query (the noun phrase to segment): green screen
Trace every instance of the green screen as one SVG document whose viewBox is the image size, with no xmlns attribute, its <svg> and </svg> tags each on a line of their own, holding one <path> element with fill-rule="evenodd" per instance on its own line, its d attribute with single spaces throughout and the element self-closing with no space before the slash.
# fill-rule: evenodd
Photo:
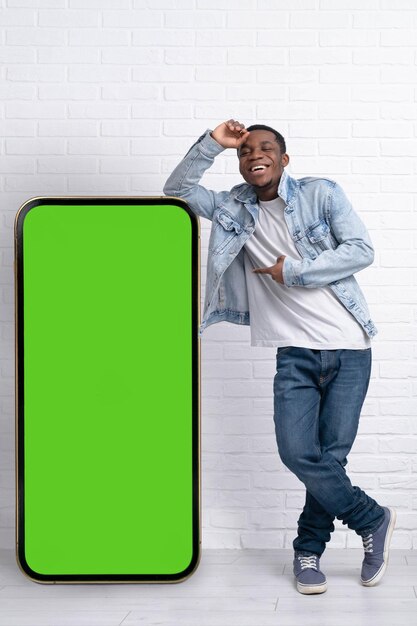
<svg viewBox="0 0 417 626">
<path fill-rule="evenodd" d="M 26 213 L 23 223 L 23 370 L 24 440 L 23 444 L 24 526 L 24 558 L 31 571 L 48 576 L 176 575 L 188 569 L 193 557 L 193 541 L 196 522 L 193 498 L 196 477 L 193 473 L 193 419 L 192 220 L 183 207 L 170 204 L 124 204 L 120 199 L 115 204 L 38 204 Z"/>
</svg>

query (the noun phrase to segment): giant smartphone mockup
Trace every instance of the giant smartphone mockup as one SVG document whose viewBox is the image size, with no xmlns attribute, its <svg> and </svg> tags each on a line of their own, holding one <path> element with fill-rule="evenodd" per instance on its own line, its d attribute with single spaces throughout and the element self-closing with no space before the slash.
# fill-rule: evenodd
<svg viewBox="0 0 417 626">
<path fill-rule="evenodd" d="M 200 548 L 199 309 L 199 221 L 184 202 L 176 198 L 34 198 L 21 207 L 15 221 L 16 324 L 17 526 L 17 557 L 22 570 L 32 579 L 43 582 L 171 582 L 186 579 L 198 565 Z"/>
</svg>

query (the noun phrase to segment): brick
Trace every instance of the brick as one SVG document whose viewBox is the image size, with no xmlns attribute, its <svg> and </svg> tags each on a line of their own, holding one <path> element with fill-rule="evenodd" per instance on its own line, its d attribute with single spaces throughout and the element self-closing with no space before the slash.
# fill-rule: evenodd
<svg viewBox="0 0 417 626">
<path fill-rule="evenodd" d="M 122 139 L 113 139 L 98 137 L 93 138 L 69 139 L 67 151 L 69 155 L 101 155 L 105 154 L 112 156 L 125 155 L 129 155 L 129 146 L 127 141 Z"/>
<path fill-rule="evenodd" d="M 215 527 L 228 528 L 239 528 L 243 529 L 247 527 L 247 516 L 246 512 L 242 511 L 233 511 L 211 510 L 210 515 L 210 519 L 211 525 Z"/>
<path fill-rule="evenodd" d="M 404 192 L 409 192 L 413 193 L 417 191 L 417 181 L 414 177 L 400 176 L 396 176 L 394 180 L 390 178 L 386 177 L 381 180 L 381 190 L 382 192 L 398 190 L 398 185 L 400 185 L 401 190 Z"/>
<path fill-rule="evenodd" d="M 340 0 L 336 3 L 332 0 L 320 0 L 320 9 L 331 10 L 357 10 L 361 11 L 365 10 L 367 11 L 379 9 L 379 0 L 368 0 L 365 4 L 359 0 Z"/>
<path fill-rule="evenodd" d="M 262 30 L 257 33 L 257 44 L 260 46 L 272 46 L 272 42 L 274 46 L 282 46 L 286 48 L 303 47 L 315 48 L 317 44 L 317 32 L 306 30 L 283 29 L 266 30 L 262 31 Z"/>
<path fill-rule="evenodd" d="M 176 29 L 170 30 L 166 28 L 162 29 L 156 29 L 133 31 L 132 36 L 132 42 L 133 46 L 150 46 L 155 47 L 160 46 L 164 48 L 182 46 L 194 46 L 195 35 L 193 32 Z"/>
<path fill-rule="evenodd" d="M 203 528 L 202 533 L 202 541 L 206 549 L 239 549 L 242 547 L 239 532 L 232 532 L 230 531 L 221 533 L 212 531 L 207 528 Z"/>
<path fill-rule="evenodd" d="M 381 104 L 380 109 L 380 115 L 382 119 L 392 119 L 396 120 L 400 119 L 407 120 L 416 120 L 417 118 L 416 108 L 414 104 L 409 104 L 404 103 L 400 104 Z"/>
<path fill-rule="evenodd" d="M 225 434 L 248 435 L 262 435 L 267 433 L 269 434 L 273 433 L 273 426 L 271 418 L 251 417 L 245 417 L 228 417 L 223 424 L 223 431 Z"/>
<path fill-rule="evenodd" d="M 66 42 L 66 35 L 65 31 L 51 28 L 47 30 L 36 28 L 31 29 L 11 28 L 6 31 L 6 43 L 13 46 L 65 46 Z"/>
<path fill-rule="evenodd" d="M 404 159 L 381 159 L 383 158 L 366 159 L 360 158 L 352 162 L 352 172 L 386 175 L 405 174 L 411 174 L 413 171 L 413 164 L 411 160 L 407 161 Z"/>
<path fill-rule="evenodd" d="M 397 251 L 394 256 L 392 253 L 382 251 L 380 254 L 380 262 L 382 267 L 408 267 L 415 268 L 417 265 L 417 251 Z"/>
<path fill-rule="evenodd" d="M 40 48 L 38 51 L 38 62 L 41 63 L 62 65 L 63 64 L 79 64 L 98 63 L 100 58 L 100 53 L 98 49 L 70 46 L 68 47 Z"/>
<path fill-rule="evenodd" d="M 42 176 L 37 173 L 36 175 L 14 176 L 5 176 L 4 190 L 14 192 L 19 191 L 41 196 L 46 194 L 53 195 L 55 194 L 60 195 L 67 191 L 67 178 L 64 176 L 51 176 L 50 174 Z"/>
<path fill-rule="evenodd" d="M 96 136 L 98 133 L 98 126 L 96 121 L 75 120 L 75 121 L 70 120 L 44 121 L 41 120 L 38 124 L 38 135 L 41 137 L 62 136 L 60 137 L 76 136 L 87 137 Z"/>
<path fill-rule="evenodd" d="M 65 154 L 65 143 L 64 139 L 44 139 L 40 142 L 38 138 L 23 138 L 21 137 L 17 139 L 7 139 L 5 143 L 5 150 L 6 154 L 17 155 L 26 155 L 51 154 L 60 155 Z"/>
<path fill-rule="evenodd" d="M 154 9 L 162 9 L 171 10 L 178 9 L 182 10 L 187 9 L 195 9 L 195 0 L 133 0 L 133 4 L 134 8 L 143 8 L 144 6 L 148 7 L 150 5 Z"/>
<path fill-rule="evenodd" d="M 227 14 L 227 19 L 226 26 L 228 30 L 249 28 L 250 29 L 270 29 L 276 27 L 277 21 L 277 15 L 275 11 L 258 11 L 244 11 L 234 12 Z M 288 27 L 289 25 L 289 13 L 284 11 L 280 11 L 279 16 L 279 23 L 281 28 Z"/>
<path fill-rule="evenodd" d="M 4 47 L 0 47 L 0 63 L 9 65 L 25 63 L 24 64 L 32 63 L 36 63 L 36 50 L 34 49 L 18 47 L 14 46 L 10 46 L 9 48 Z"/>
<path fill-rule="evenodd" d="M 101 9 L 99 10 L 108 9 L 119 9 L 119 10 L 131 8 L 131 0 L 69 0 L 69 7 L 72 9 Z"/>
<path fill-rule="evenodd" d="M 93 119 L 114 118 L 128 118 L 128 105 L 116 103 L 105 103 L 101 102 L 91 103 L 76 102 L 68 105 L 68 117 L 71 118 Z"/>
<path fill-rule="evenodd" d="M 13 26 L 24 27 L 36 26 L 36 15 L 35 11 L 30 11 L 22 8 L 22 9 L 15 8 L 12 12 L 10 9 L 0 9 L 0 26 L 5 27 Z"/>
<path fill-rule="evenodd" d="M 111 195 L 124 194 L 128 193 L 129 189 L 128 176 L 102 175 L 97 175 L 95 176 L 90 174 L 85 176 L 79 175 L 72 175 L 68 177 L 68 192 L 76 194 L 85 194 L 89 195 L 94 194 L 107 194 Z"/>
<path fill-rule="evenodd" d="M 169 28 L 177 28 L 181 29 L 185 28 L 194 29 L 200 29 L 221 28 L 225 26 L 226 16 L 223 12 L 201 11 L 190 10 L 192 11 L 178 11 L 167 13 L 165 15 L 165 26 Z"/>
<path fill-rule="evenodd" d="M 38 25 L 42 27 L 61 27 L 66 29 L 71 28 L 98 27 L 99 23 L 99 19 L 100 15 L 97 11 L 89 10 L 75 11 L 77 10 L 63 10 L 59 9 L 57 10 L 41 9 L 38 13 Z"/>
<path fill-rule="evenodd" d="M 7 8 L 25 7 L 38 9 L 41 8 L 65 8 L 66 4 L 66 0 L 7 0 Z"/>
<path fill-rule="evenodd" d="M 131 148 L 131 154 L 152 155 L 160 156 L 162 154 L 175 154 L 179 159 L 186 152 L 188 151 L 189 145 L 188 139 L 183 139 L 178 142 L 172 142 L 168 137 L 154 137 L 151 139 L 144 138 L 138 139 L 134 139 L 130 142 Z"/>
<path fill-rule="evenodd" d="M 280 47 L 272 47 L 252 48 L 246 47 L 242 48 L 232 48 L 228 51 L 227 60 L 228 64 L 237 66 L 242 65 L 248 66 L 269 65 L 285 65 L 287 55 L 285 50 Z"/>
<path fill-rule="evenodd" d="M 315 137 L 319 138 L 324 137 L 350 137 L 350 123 L 342 123 L 331 121 L 326 122 L 322 121 L 305 122 L 299 121 L 295 124 L 289 124 L 289 137 Z"/>
<path fill-rule="evenodd" d="M 384 29 L 388 28 L 393 29 L 401 29 L 410 25 L 410 16 L 397 10 L 395 11 L 374 11 L 370 12 L 366 11 L 362 11 L 353 15 L 353 28 L 376 29 Z"/>
<path fill-rule="evenodd" d="M 303 488 L 303 484 L 298 479 L 295 475 L 289 472 L 278 473 L 266 472 L 257 472 L 252 474 L 253 487 L 258 489 L 277 490 L 284 490 L 284 491 Z"/>
<path fill-rule="evenodd" d="M 350 25 L 350 16 L 348 12 L 335 11 L 327 12 L 322 10 L 316 11 L 309 11 L 291 12 L 290 17 L 290 25 L 291 29 L 303 28 L 308 29 L 313 29 L 321 31 L 323 29 L 336 29 L 340 28 L 345 29 Z"/>
<path fill-rule="evenodd" d="M 350 64 L 351 60 L 351 52 L 348 50 L 341 50 L 340 48 L 336 48 L 333 50 L 325 48 L 327 49 L 311 49 L 307 50 L 301 49 L 296 49 L 290 50 L 289 60 L 290 64 L 295 66 L 300 65 L 320 65 L 320 66 L 329 64 L 331 65 Z"/>
<path fill-rule="evenodd" d="M 295 102 L 297 103 L 275 103 L 263 103 L 258 105 L 257 110 L 258 116 L 264 118 L 268 118 L 282 120 L 288 120 L 299 119 L 303 120 L 314 119 L 316 118 L 316 106 L 309 103 Z"/>
<path fill-rule="evenodd" d="M 110 10 L 104 10 L 102 13 L 102 22 L 104 27 L 119 28 L 126 28 L 130 29 L 135 28 L 141 28 L 145 29 L 152 28 L 161 28 L 163 25 L 163 16 L 162 12 L 149 10 L 139 11 L 132 10 L 128 11 Z"/>
<path fill-rule="evenodd" d="M 250 511 L 249 516 L 249 524 L 254 527 L 260 529 L 274 529 L 285 528 L 287 527 L 284 514 L 281 509 L 271 510 L 258 510 Z"/>
<path fill-rule="evenodd" d="M 319 85 L 293 85 L 289 86 L 289 102 L 298 101 L 329 102 L 346 102 L 350 97 L 350 88 L 347 86 L 338 88 L 336 91 L 332 85 L 317 84 Z"/>
<path fill-rule="evenodd" d="M 98 99 L 99 93 L 99 89 L 96 85 L 82 84 L 78 85 L 74 84 L 58 84 L 56 85 L 48 84 L 38 86 L 38 96 L 39 100 L 46 100 L 50 101 L 59 100 L 63 100 L 67 101 L 74 100 L 94 100 Z"/>
<path fill-rule="evenodd" d="M 352 102 L 362 101 L 367 102 L 375 102 L 379 103 L 388 102 L 402 102 L 413 99 L 412 87 L 407 85 L 397 85 L 394 90 L 390 85 L 378 85 L 352 85 L 351 92 Z"/>
<path fill-rule="evenodd" d="M 223 29 L 225 30 L 214 30 L 206 29 L 196 31 L 195 36 L 195 44 L 197 49 L 200 47 L 204 48 L 208 47 L 213 48 L 217 46 L 222 47 L 230 48 L 234 46 L 254 46 L 256 39 L 256 33 L 250 30 L 238 30 L 234 31 Z M 177 29 L 175 32 L 180 34 L 182 38 L 182 33 L 186 34 L 183 30 L 179 31 Z"/>
<path fill-rule="evenodd" d="M 147 67 L 134 67 L 132 73 L 133 81 L 165 83 L 180 83 L 186 81 L 193 81 L 194 77 L 194 69 L 191 67 L 179 67 L 163 66 Z M 186 90 L 187 90 L 194 85 L 186 86 Z"/>
<path fill-rule="evenodd" d="M 65 117 L 65 106 L 62 104 L 38 102 L 15 102 L 13 103 L 7 103 L 5 109 L 5 117 L 15 119 L 31 119 L 29 118 L 37 119 L 41 118 L 42 119 L 61 118 Z"/>
<path fill-rule="evenodd" d="M 165 63 L 168 65 L 208 65 L 206 64 L 221 66 L 226 64 L 227 54 L 225 50 L 217 49 L 212 48 L 208 56 L 207 50 L 200 48 L 200 49 L 188 47 L 190 48 L 171 48 L 165 51 L 164 56 Z"/>
<path fill-rule="evenodd" d="M 97 164 L 96 159 L 87 157 L 86 158 L 74 157 L 63 157 L 59 159 L 46 157 L 41 157 L 37 159 L 38 167 L 38 172 L 41 174 L 62 174 L 85 173 L 83 174 L 94 173 L 97 171 Z"/>
<path fill-rule="evenodd" d="M 389 439 L 380 439 L 379 444 L 379 451 L 382 453 L 400 453 L 413 454 L 417 453 L 417 437 L 412 438 L 406 437 L 394 437 Z"/>
<path fill-rule="evenodd" d="M 197 104 L 194 108 L 194 117 L 197 119 L 214 119 L 217 121 L 230 119 L 231 115 L 231 109 L 233 108 L 228 101 L 224 104 L 219 104 L 215 103 L 211 104 Z M 255 110 L 255 104 L 237 104 L 236 106 L 237 110 L 233 112 L 232 118 L 244 121 L 247 127 L 252 122 L 250 121 L 256 119 Z"/>
<path fill-rule="evenodd" d="M 417 67 L 413 66 L 406 66 L 408 67 L 400 66 L 383 66 L 380 71 L 381 73 L 380 82 L 393 84 L 410 83 L 415 84 L 417 77 Z"/>
<path fill-rule="evenodd" d="M 158 120 L 148 120 L 144 121 L 140 120 L 108 120 L 101 123 L 101 136 L 145 137 L 152 136 L 159 137 L 162 125 L 162 122 Z M 106 91 L 106 95 L 111 92 Z"/>
<path fill-rule="evenodd" d="M 360 65 L 380 65 L 384 64 L 391 65 L 412 65 L 414 52 L 412 50 L 402 49 L 394 50 L 391 48 L 379 48 L 375 49 L 359 49 L 353 51 L 353 63 Z"/>
<path fill-rule="evenodd" d="M 112 82 L 116 83 L 121 82 L 128 82 L 129 78 L 129 68 L 127 67 L 114 65 L 108 66 L 96 65 L 93 64 L 89 65 L 78 65 L 70 66 L 68 70 L 68 82 L 82 82 L 95 83 L 106 82 L 104 83 Z"/>
<path fill-rule="evenodd" d="M 256 68 L 245 68 L 243 69 L 239 66 L 230 66 L 230 65 L 223 67 L 220 72 L 218 68 L 206 65 L 197 67 L 195 71 L 195 75 L 196 81 L 210 82 L 215 83 L 231 83 L 235 82 L 239 84 L 246 83 L 251 83 L 255 82 Z"/>
<path fill-rule="evenodd" d="M 376 107 L 372 104 L 355 104 L 348 106 L 332 103 L 319 103 L 318 118 L 331 119 L 373 120 L 377 115 Z"/>
<path fill-rule="evenodd" d="M 256 532 L 252 533 L 246 532 L 241 534 L 241 547 L 244 549 L 267 549 L 272 547 L 275 549 L 284 548 L 284 535 L 278 531 L 273 532 L 261 532 L 263 533 Z"/>
<path fill-rule="evenodd" d="M 327 83 L 338 84 L 338 83 L 355 85 L 356 84 L 360 84 L 379 83 L 379 68 L 363 66 L 342 66 L 338 67 L 324 66 L 320 69 L 320 74 L 319 83 Z"/>
<path fill-rule="evenodd" d="M 223 454 L 240 453 L 245 453 L 249 452 L 249 439 L 245 436 L 225 436 L 206 433 L 204 437 L 204 450 L 208 451 L 217 452 L 221 450 Z M 230 465 L 222 466 L 223 467 L 234 468 Z"/>
<path fill-rule="evenodd" d="M 320 157 L 316 158 L 308 157 L 293 157 L 292 162 L 292 170 L 296 178 L 306 176 L 323 176 L 333 178 L 338 175 L 350 173 L 351 169 L 350 160 L 333 157 L 331 158 Z"/>
<path fill-rule="evenodd" d="M 47 65 L 39 66 L 16 65 L 7 67 L 7 79 L 11 81 L 39 83 L 44 82 L 49 83 L 47 82 L 57 83 L 65 80 L 65 71 L 63 67 Z"/>
<path fill-rule="evenodd" d="M 203 375 L 207 378 L 211 378 L 223 380 L 227 380 L 231 379 L 235 380 L 252 378 L 252 366 L 250 362 L 244 362 L 234 363 L 232 367 L 224 362 L 220 361 L 205 363 L 203 369 Z"/>
<path fill-rule="evenodd" d="M 395 137 L 402 138 L 409 137 L 412 133 L 412 125 L 408 122 L 372 121 L 362 122 L 354 122 L 352 126 L 352 135 L 355 137 L 379 137 L 383 138 L 388 137 Z"/>
<path fill-rule="evenodd" d="M 257 5 L 258 10 L 273 10 L 278 12 L 280 10 L 288 10 L 289 6 L 285 3 L 279 3 L 275 0 L 258 0 Z M 291 11 L 301 10 L 302 11 L 314 9 L 316 8 L 316 4 L 315 0 L 292 0 L 290 7 Z"/>
<path fill-rule="evenodd" d="M 204 474 L 202 478 L 203 488 L 208 489 L 217 489 L 221 486 L 222 490 L 226 491 L 243 490 L 250 490 L 250 481 L 249 476 L 241 473 L 234 475 L 228 474 L 224 472 L 211 472 Z"/>
<path fill-rule="evenodd" d="M 129 33 L 119 29 L 111 28 L 97 29 L 75 29 L 69 31 L 69 45 L 72 46 L 90 47 L 105 46 L 128 46 L 130 41 Z"/>
<path fill-rule="evenodd" d="M 35 100 L 35 87 L 31 85 L 23 85 L 11 83 L 4 83 L 0 85 L 0 99 L 4 101 L 5 100 Z"/>
<path fill-rule="evenodd" d="M 381 156 L 396 156 L 405 157 L 409 156 L 412 157 L 417 156 L 417 142 L 413 139 L 403 139 L 381 139 L 380 144 Z"/>
<path fill-rule="evenodd" d="M 376 140 L 366 140 L 344 139 L 338 139 L 320 139 L 318 144 L 319 148 L 319 154 L 324 155 L 342 155 L 358 157 L 361 156 L 379 156 L 378 143 Z M 364 159 L 360 159 L 361 164 Z M 355 164 L 356 160 L 352 163 Z"/>
<path fill-rule="evenodd" d="M 137 65 L 153 65 L 162 63 L 163 59 L 163 51 L 154 47 L 155 48 L 127 47 L 116 47 L 114 48 L 104 48 L 101 54 L 101 59 L 103 64 L 117 64 L 134 66 Z"/>
<path fill-rule="evenodd" d="M 318 70 L 309 68 L 287 67 L 280 68 L 280 67 L 271 66 L 269 67 L 264 67 L 257 70 L 258 82 L 261 83 L 276 83 L 280 84 L 291 83 L 297 84 L 302 83 L 312 83 L 318 80 Z"/>
<path fill-rule="evenodd" d="M 319 32 L 319 45 L 325 47 L 340 46 L 353 48 L 360 47 L 374 47 L 379 45 L 379 33 L 376 31 L 355 30 L 346 28 L 346 29 L 323 30 Z"/>
<path fill-rule="evenodd" d="M 383 46 L 401 46 L 399 47 L 415 46 L 415 30 L 401 28 L 401 29 L 390 30 L 382 31 L 380 34 L 380 45 Z"/>
</svg>

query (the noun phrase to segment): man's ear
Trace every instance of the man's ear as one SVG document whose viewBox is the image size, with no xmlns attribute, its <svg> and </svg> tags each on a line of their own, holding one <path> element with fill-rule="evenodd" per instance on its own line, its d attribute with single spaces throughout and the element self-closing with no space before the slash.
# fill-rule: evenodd
<svg viewBox="0 0 417 626">
<path fill-rule="evenodd" d="M 286 153 L 282 155 L 281 159 L 281 163 L 283 167 L 286 167 L 288 164 L 290 159 L 288 154 Z"/>
</svg>

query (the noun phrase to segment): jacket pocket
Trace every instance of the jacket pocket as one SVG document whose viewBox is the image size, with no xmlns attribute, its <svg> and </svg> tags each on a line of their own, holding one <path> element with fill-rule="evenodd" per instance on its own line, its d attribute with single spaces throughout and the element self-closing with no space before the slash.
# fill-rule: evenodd
<svg viewBox="0 0 417 626">
<path fill-rule="evenodd" d="M 221 254 L 226 248 L 235 238 L 238 235 L 242 232 L 243 228 L 240 223 L 235 220 L 232 215 L 222 209 L 217 215 L 213 221 L 213 225 L 210 240 L 209 251 L 215 254 Z"/>
<path fill-rule="evenodd" d="M 308 239 L 311 243 L 320 246 L 324 250 L 328 249 L 332 247 L 330 241 L 330 226 L 322 219 L 315 222 L 310 226 L 306 230 L 306 235 Z"/>
</svg>

